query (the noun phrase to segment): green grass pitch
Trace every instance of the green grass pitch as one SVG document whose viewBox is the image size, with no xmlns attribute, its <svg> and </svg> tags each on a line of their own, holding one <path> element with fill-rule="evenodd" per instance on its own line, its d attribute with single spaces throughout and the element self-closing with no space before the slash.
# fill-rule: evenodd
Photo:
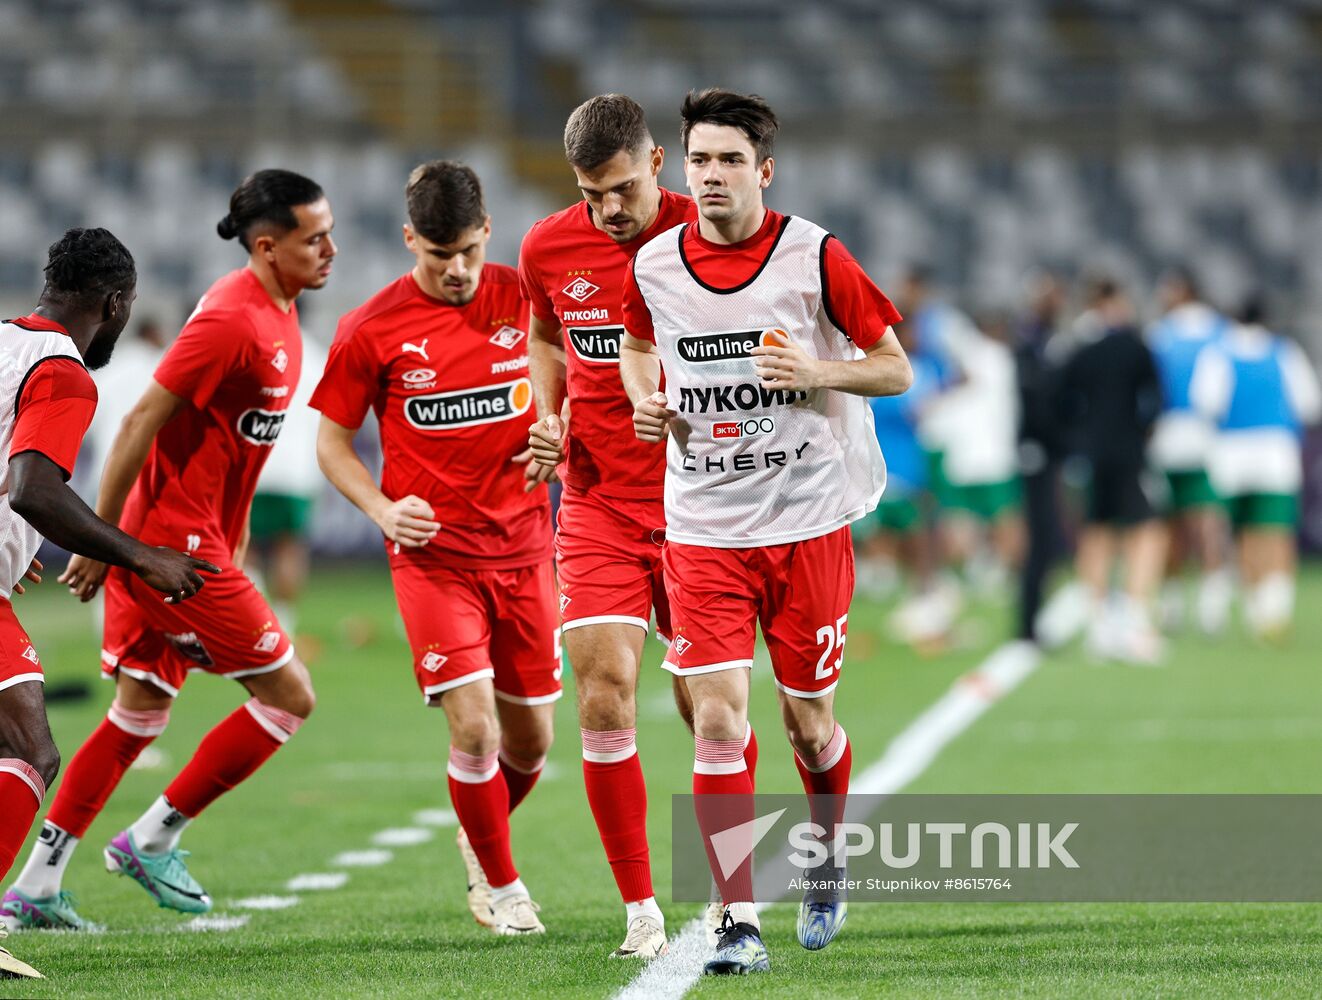
<svg viewBox="0 0 1322 1000">
<path fill-rule="evenodd" d="M 312 666 L 320 703 L 310 722 L 257 776 L 212 807 L 185 835 L 192 870 L 216 899 L 216 915 L 249 914 L 247 924 L 231 930 L 190 930 L 188 918 L 156 908 L 138 886 L 101 870 L 100 847 L 159 793 L 207 728 L 244 698 L 238 686 L 195 675 L 180 697 L 154 767 L 132 769 L 72 861 L 67 882 L 85 916 L 107 926 L 103 934 L 15 934 L 9 946 L 48 975 L 45 984 L 3 984 L 2 995 L 42 997 L 607 997 L 631 980 L 638 966 L 606 959 L 622 935 L 622 911 L 582 793 L 572 682 L 557 709 L 558 736 L 546 777 L 512 819 L 516 859 L 549 928 L 545 939 L 496 939 L 472 923 L 464 904 L 462 867 L 446 826 L 429 843 L 391 848 L 394 859 L 379 867 L 341 867 L 332 862 L 342 852 L 369 849 L 378 830 L 412 825 L 420 809 L 447 809 L 444 717 L 423 707 L 413 683 L 384 566 L 318 569 L 302 607 L 305 629 L 323 644 Z M 1322 990 L 1322 905 L 1204 904 L 855 904 L 842 937 L 824 953 L 806 954 L 793 940 L 793 907 L 776 905 L 763 916 L 773 971 L 752 981 L 699 981 L 692 994 L 812 998 L 868 996 L 1304 996 Z M 1282 652 L 1256 646 L 1237 631 L 1215 643 L 1182 637 L 1164 670 L 1092 666 L 1076 651 L 1052 659 L 951 744 L 908 792 L 1322 792 L 1322 618 L 1322 575 L 1311 571 L 1302 582 L 1297 633 Z M 853 743 L 856 770 L 879 758 L 890 739 L 993 647 L 1011 619 L 1007 607 L 983 607 L 973 630 L 986 640 L 937 658 L 920 659 L 885 638 L 882 609 L 861 601 L 854 606 L 839 713 Z M 97 681 L 97 642 L 90 614 L 55 586 L 52 581 L 16 601 L 52 682 L 89 679 L 93 698 L 52 707 L 52 727 L 66 760 L 104 713 L 112 687 Z M 669 794 L 690 789 L 692 742 L 673 712 L 657 646 L 649 645 L 640 698 L 639 744 L 650 790 L 654 873 L 672 933 L 696 914 L 696 906 L 669 904 Z M 762 746 L 758 790 L 795 792 L 800 787 L 780 727 L 768 668 L 760 666 L 754 678 L 753 715 Z M 285 883 L 298 874 L 347 871 L 342 889 L 300 892 L 298 904 L 283 910 L 238 910 L 237 899 L 290 894 Z"/>
</svg>

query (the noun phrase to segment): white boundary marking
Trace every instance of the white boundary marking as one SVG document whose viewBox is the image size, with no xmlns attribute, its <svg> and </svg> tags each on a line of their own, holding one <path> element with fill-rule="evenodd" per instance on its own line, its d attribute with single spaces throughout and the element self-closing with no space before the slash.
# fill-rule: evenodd
<svg viewBox="0 0 1322 1000">
<path fill-rule="evenodd" d="M 390 847 L 415 846 L 432 840 L 435 835 L 434 829 L 422 827 L 405 827 L 401 828 L 391 828 L 379 831 L 371 837 L 371 842 L 376 846 Z"/>
<path fill-rule="evenodd" d="M 413 817 L 413 822 L 421 826 L 445 827 L 458 825 L 458 817 L 452 810 L 435 808 L 421 810 L 415 813 Z"/>
<path fill-rule="evenodd" d="M 851 780 L 850 793 L 885 795 L 895 794 L 921 774 L 948 744 L 972 725 L 988 709 L 1016 687 L 1037 668 L 1041 657 L 1035 647 L 1023 642 L 1010 642 L 994 650 L 976 669 L 957 678 L 945 694 L 921 714 L 891 741 L 882 757 Z M 634 980 L 614 995 L 614 1000 L 678 1000 L 700 979 L 704 962 L 709 955 L 703 919 L 699 917 L 688 922 L 670 942 L 667 954 L 650 962 Z"/>
<path fill-rule="evenodd" d="M 183 931 L 198 932 L 230 931 L 243 927 L 252 919 L 250 914 L 233 915 L 221 914 L 213 915 L 200 915 L 180 925 L 179 930 Z"/>
<path fill-rule="evenodd" d="M 331 864 L 335 866 L 352 867 L 376 867 L 389 863 L 394 856 L 392 851 L 380 848 L 370 848 L 366 849 L 341 852 L 332 859 Z"/>
<path fill-rule="evenodd" d="M 349 876 L 347 872 L 328 872 L 326 873 L 306 873 L 291 878 L 286 884 L 286 888 L 290 891 L 295 892 L 339 889 L 347 883 Z"/>
<path fill-rule="evenodd" d="M 235 900 L 232 905 L 240 909 L 263 910 L 277 910 L 289 908 L 298 904 L 302 899 L 297 896 L 261 895 Z"/>
</svg>

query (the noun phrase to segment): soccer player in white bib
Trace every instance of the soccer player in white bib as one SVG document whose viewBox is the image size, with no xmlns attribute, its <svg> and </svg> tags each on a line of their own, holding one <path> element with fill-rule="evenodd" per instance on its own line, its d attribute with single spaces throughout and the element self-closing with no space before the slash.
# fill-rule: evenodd
<svg viewBox="0 0 1322 1000">
<path fill-rule="evenodd" d="M 866 397 L 904 393 L 912 380 L 910 366 L 891 328 L 901 317 L 839 241 L 817 225 L 764 208 L 763 193 L 773 179 L 776 117 L 762 98 L 711 89 L 689 94 L 682 107 L 686 175 L 700 218 L 658 236 L 639 251 L 625 284 L 621 376 L 634 410 L 634 431 L 643 442 L 666 443 L 664 571 L 675 634 L 664 666 L 687 681 L 694 708 L 696 747 L 693 786 L 704 839 L 730 824 L 729 795 L 752 817 L 752 786 L 743 758 L 755 626 L 759 621 L 770 653 L 786 727 L 805 790 L 819 796 L 844 796 L 852 760 L 846 735 L 833 716 L 833 694 L 840 675 L 855 573 L 848 525 L 874 508 L 884 488 L 885 468 Z M 726 909 L 715 955 L 705 966 L 708 974 L 763 972 L 770 966 L 752 899 L 750 861 L 727 878 L 713 861 L 712 869 Z M 799 941 L 810 950 L 826 946 L 844 922 L 846 904 L 840 893 L 806 894 L 798 920 Z M 818 799 L 818 822 L 829 828 L 841 799 Z"/>
</svg>

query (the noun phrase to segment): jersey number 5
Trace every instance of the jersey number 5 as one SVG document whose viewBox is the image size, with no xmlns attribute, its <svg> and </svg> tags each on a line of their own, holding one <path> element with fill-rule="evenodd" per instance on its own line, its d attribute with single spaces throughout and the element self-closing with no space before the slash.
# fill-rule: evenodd
<svg viewBox="0 0 1322 1000">
<path fill-rule="evenodd" d="M 828 625 L 818 629 L 816 637 L 819 645 L 826 644 L 818 661 L 816 671 L 816 679 L 824 681 L 840 670 L 843 659 L 843 652 L 846 641 L 846 630 L 847 614 L 840 617 L 833 627 Z M 833 663 L 828 663 L 833 653 L 837 654 Z"/>
</svg>

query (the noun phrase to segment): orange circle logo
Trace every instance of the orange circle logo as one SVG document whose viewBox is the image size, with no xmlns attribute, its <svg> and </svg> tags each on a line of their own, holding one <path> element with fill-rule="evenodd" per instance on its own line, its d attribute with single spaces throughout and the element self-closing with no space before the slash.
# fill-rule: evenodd
<svg viewBox="0 0 1322 1000">
<path fill-rule="evenodd" d="M 783 347 L 788 346 L 790 339 L 789 335 L 785 330 L 778 328 L 771 328 L 763 331 L 760 337 L 760 346 L 769 347 Z"/>
<path fill-rule="evenodd" d="M 532 388 L 529 380 L 524 379 L 515 383 L 510 390 L 510 400 L 513 410 L 517 413 L 522 413 L 528 409 L 532 400 Z"/>
</svg>

